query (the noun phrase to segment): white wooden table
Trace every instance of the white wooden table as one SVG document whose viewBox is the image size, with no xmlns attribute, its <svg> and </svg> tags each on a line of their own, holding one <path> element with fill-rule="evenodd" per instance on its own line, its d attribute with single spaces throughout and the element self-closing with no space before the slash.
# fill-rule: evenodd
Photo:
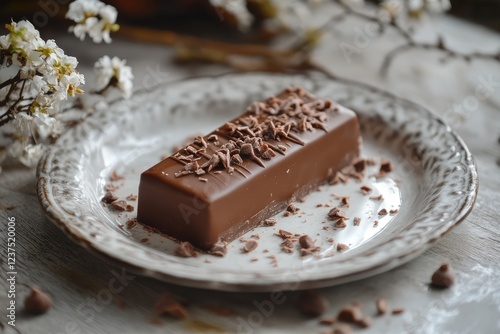
<svg viewBox="0 0 500 334">
<path fill-rule="evenodd" d="M 425 105 L 446 118 L 469 146 L 477 161 L 480 179 L 480 190 L 475 208 L 468 218 L 419 258 L 392 271 L 365 280 L 320 290 L 331 302 L 329 313 L 334 315 L 344 305 L 353 301 L 363 302 L 368 313 L 375 311 L 374 299 L 383 295 L 395 307 L 403 307 L 406 311 L 400 315 L 375 318 L 372 328 L 360 332 L 373 333 L 499 333 L 500 327 L 500 63 L 477 61 L 469 65 L 457 60 L 442 65 L 437 54 L 419 51 L 406 54 L 397 59 L 387 78 L 379 77 L 378 70 L 385 49 L 400 42 L 395 38 L 373 39 L 347 63 L 339 48 L 340 42 L 354 43 L 354 26 L 362 27 L 363 23 L 352 21 L 340 32 L 327 38 L 323 47 L 316 53 L 316 59 L 338 75 L 372 84 Z M 6 333 L 159 333 L 208 332 L 208 323 L 218 325 L 211 330 L 216 331 L 251 333 L 263 332 L 262 326 L 241 327 L 241 319 L 249 319 L 258 309 L 255 305 L 269 298 L 268 294 L 221 293 L 180 287 L 133 275 L 91 254 L 71 241 L 57 228 L 46 219 L 39 205 L 35 190 L 35 171 L 19 167 L 5 169 L 0 175 L 0 222 L 2 253 L 1 305 L 0 320 Z M 70 54 L 77 56 L 81 63 L 79 69 L 90 76 L 92 63 L 102 54 L 117 55 L 127 59 L 134 71 L 136 87 L 197 75 L 227 72 L 228 68 L 212 65 L 180 67 L 168 62 L 173 52 L 166 47 L 116 40 L 110 45 L 96 46 L 89 42 L 81 43 L 66 34 L 53 31 L 59 44 Z M 20 283 L 38 285 L 53 296 L 54 306 L 46 315 L 28 316 L 18 309 L 15 329 L 6 325 L 7 283 L 5 277 L 6 228 L 8 217 L 15 217 L 17 224 L 17 303 L 21 303 L 27 291 Z M 447 17 L 424 24 L 440 30 L 447 36 L 451 46 L 460 50 L 500 50 L 500 35 Z M 295 309 L 296 292 L 285 293 L 286 301 L 264 317 L 265 332 L 286 333 L 316 333 L 322 330 L 317 320 L 302 318 Z M 184 322 L 163 317 L 161 323 L 152 322 L 153 305 L 157 297 L 164 291 L 170 291 L 192 302 L 190 318 Z M 436 291 L 428 288 L 431 273 L 443 262 L 450 262 L 457 272 L 458 282 L 450 290 Z M 217 316 L 196 305 L 211 302 L 227 306 L 237 311 L 237 316 Z M 475 95 L 475 88 L 485 80 L 493 81 L 493 93 L 486 99 L 477 99 L 477 104 L 467 104 Z M 109 284 L 120 275 L 122 285 L 111 294 Z M 455 105 L 463 107 L 461 115 L 449 111 Z M 426 27 L 420 38 L 433 38 Z"/>
</svg>

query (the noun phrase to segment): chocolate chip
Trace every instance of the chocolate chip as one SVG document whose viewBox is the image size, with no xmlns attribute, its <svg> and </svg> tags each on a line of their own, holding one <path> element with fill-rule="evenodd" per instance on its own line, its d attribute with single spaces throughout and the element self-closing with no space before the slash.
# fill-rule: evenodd
<svg viewBox="0 0 500 334">
<path fill-rule="evenodd" d="M 113 202 L 118 199 L 118 196 L 117 196 L 113 193 L 110 191 L 108 191 L 103 197 L 101 200 L 103 202 L 107 204 L 109 204 Z"/>
<path fill-rule="evenodd" d="M 289 204 L 286 210 L 291 213 L 294 214 L 296 214 L 300 209 L 299 207 L 292 203 L 290 204 Z"/>
<path fill-rule="evenodd" d="M 25 298 L 24 303 L 24 310 L 31 314 L 42 314 L 47 312 L 52 306 L 52 300 L 50 296 L 36 287 L 31 287 L 30 295 Z"/>
<path fill-rule="evenodd" d="M 246 253 L 248 253 L 254 250 L 258 247 L 258 242 L 255 240 L 248 240 L 245 244 L 244 248 L 243 246 L 243 251 Z"/>
<path fill-rule="evenodd" d="M 356 322 L 361 320 L 363 316 L 363 315 L 360 308 L 359 307 L 351 306 L 347 306 L 349 307 L 345 307 L 340 310 L 336 318 L 340 321 L 351 323 L 356 323 Z"/>
<path fill-rule="evenodd" d="M 197 257 L 199 254 L 191 243 L 187 242 L 181 242 L 175 252 L 175 255 L 182 257 Z"/>
<path fill-rule="evenodd" d="M 297 306 L 299 311 L 306 316 L 310 316 L 314 317 L 319 316 L 324 313 L 329 306 L 328 300 L 321 294 L 316 291 L 312 290 L 306 290 L 301 293 L 298 298 L 298 302 Z"/>
<path fill-rule="evenodd" d="M 454 271 L 451 267 L 450 265 L 445 263 L 446 264 L 443 264 L 436 270 L 432 276 L 431 281 L 433 286 L 441 288 L 448 288 L 454 284 L 455 280 L 455 275 Z"/>
<path fill-rule="evenodd" d="M 383 298 L 378 298 L 376 301 L 376 306 L 378 314 L 381 315 L 387 313 L 389 306 L 387 300 Z"/>
<path fill-rule="evenodd" d="M 389 212 L 389 214 L 394 215 L 398 213 L 400 211 L 397 209 L 391 209 Z"/>
<path fill-rule="evenodd" d="M 177 300 L 172 294 L 166 293 L 157 300 L 154 307 L 156 315 L 168 315 L 174 318 L 179 319 L 185 319 L 188 315 L 187 311 Z"/>
<path fill-rule="evenodd" d="M 300 246 L 305 249 L 311 249 L 316 247 L 315 244 L 314 240 L 308 235 L 304 235 L 299 238 L 299 240 Z"/>
</svg>

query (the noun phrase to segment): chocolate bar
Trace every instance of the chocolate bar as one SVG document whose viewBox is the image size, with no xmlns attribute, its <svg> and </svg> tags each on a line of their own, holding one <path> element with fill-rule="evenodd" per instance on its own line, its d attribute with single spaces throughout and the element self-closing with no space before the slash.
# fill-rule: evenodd
<svg viewBox="0 0 500 334">
<path fill-rule="evenodd" d="M 320 99 L 301 88 L 288 88 L 281 93 L 262 102 L 254 102 L 245 113 L 205 136 L 199 136 L 189 145 L 142 173 L 139 188 L 138 211 L 138 222 L 156 228 L 181 241 L 188 241 L 200 248 L 207 249 L 219 241 L 230 242 L 256 226 L 262 221 L 285 209 L 291 202 L 306 195 L 328 179 L 337 171 L 350 164 L 359 154 L 361 142 L 358 120 L 354 112 L 343 107 L 328 99 Z"/>
</svg>

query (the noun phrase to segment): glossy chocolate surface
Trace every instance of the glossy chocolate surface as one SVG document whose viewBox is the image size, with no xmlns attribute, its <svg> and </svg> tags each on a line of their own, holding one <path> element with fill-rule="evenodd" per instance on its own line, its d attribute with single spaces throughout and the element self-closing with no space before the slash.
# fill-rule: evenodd
<svg viewBox="0 0 500 334">
<path fill-rule="evenodd" d="M 219 240 L 232 241 L 267 218 L 286 208 L 289 203 L 313 190 L 335 172 L 349 164 L 358 156 L 361 142 L 357 117 L 353 112 L 328 100 L 318 99 L 300 88 L 289 88 L 277 96 L 262 102 L 256 102 L 242 115 L 203 137 L 198 137 L 189 145 L 142 173 L 139 189 L 138 219 L 141 223 L 154 227 L 182 241 L 188 241 L 201 248 L 208 248 Z"/>
</svg>

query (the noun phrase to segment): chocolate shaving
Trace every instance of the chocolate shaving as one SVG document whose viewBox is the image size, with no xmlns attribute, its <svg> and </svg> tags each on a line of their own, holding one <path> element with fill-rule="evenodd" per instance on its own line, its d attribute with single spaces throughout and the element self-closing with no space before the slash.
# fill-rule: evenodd
<svg viewBox="0 0 500 334">
<path fill-rule="evenodd" d="M 126 200 L 135 201 L 137 200 L 137 195 L 131 194 L 127 196 L 126 199 Z"/>
<path fill-rule="evenodd" d="M 348 197 L 341 197 L 339 198 L 340 202 L 340 205 L 343 207 L 349 207 L 349 202 L 350 198 Z"/>
<path fill-rule="evenodd" d="M 349 325 L 345 324 L 338 324 L 332 329 L 331 334 L 349 334 L 353 333 L 352 329 Z"/>
<path fill-rule="evenodd" d="M 265 226 L 273 226 L 278 222 L 274 219 L 270 218 L 268 219 L 266 219 L 261 223 Z"/>
<path fill-rule="evenodd" d="M 133 219 L 129 219 L 125 224 L 127 228 L 127 229 L 131 229 L 132 228 L 136 225 L 137 221 L 137 219 L 135 218 Z"/>
<path fill-rule="evenodd" d="M 363 315 L 360 308 L 355 306 L 349 306 L 341 309 L 338 314 L 337 317 L 338 320 L 344 322 L 351 323 L 355 323 L 361 320 L 363 316 Z"/>
<path fill-rule="evenodd" d="M 372 190 L 370 187 L 366 186 L 362 186 L 360 189 L 361 191 L 364 195 L 368 195 Z"/>
<path fill-rule="evenodd" d="M 118 199 L 118 196 L 117 196 L 113 193 L 109 191 L 102 197 L 101 201 L 107 204 L 110 204 Z"/>
<path fill-rule="evenodd" d="M 398 315 L 403 313 L 404 312 L 404 308 L 395 308 L 397 309 L 393 309 L 392 312 L 393 315 Z"/>
<path fill-rule="evenodd" d="M 219 242 L 214 243 L 208 252 L 210 254 L 216 256 L 222 257 L 226 255 L 227 251 L 227 245 L 226 243 L 222 241 L 217 241 Z"/>
<path fill-rule="evenodd" d="M 294 249 L 294 244 L 292 240 L 290 239 L 285 239 L 281 244 L 281 250 L 286 253 L 293 253 Z"/>
<path fill-rule="evenodd" d="M 383 200 L 383 196 L 380 194 L 376 196 L 372 196 L 368 198 L 370 199 L 379 201 L 382 200 Z"/>
<path fill-rule="evenodd" d="M 363 173 L 366 168 L 367 164 L 366 160 L 362 159 L 358 159 L 360 160 L 355 161 L 352 166 L 353 166 L 354 170 L 358 173 Z"/>
<path fill-rule="evenodd" d="M 110 180 L 113 181 L 118 181 L 123 179 L 125 178 L 121 175 L 120 175 L 115 171 L 113 171 L 109 177 Z"/>
<path fill-rule="evenodd" d="M 397 209 L 391 209 L 389 212 L 389 214 L 394 215 L 398 213 L 400 211 Z"/>
<path fill-rule="evenodd" d="M 378 215 L 380 216 L 384 216 L 388 214 L 388 211 L 384 208 L 380 210 L 379 209 Z"/>
<path fill-rule="evenodd" d="M 380 175 L 384 175 L 393 171 L 394 170 L 394 166 L 393 166 L 392 162 L 388 161 L 382 161 L 381 164 L 379 172 Z"/>
<path fill-rule="evenodd" d="M 182 304 L 178 302 L 176 298 L 170 293 L 166 293 L 156 301 L 154 308 L 155 312 L 158 316 L 167 315 L 177 319 L 185 319 L 188 315 L 187 311 Z"/>
<path fill-rule="evenodd" d="M 182 257 L 197 257 L 199 254 L 191 243 L 187 242 L 181 242 L 175 252 L 175 255 Z"/>
<path fill-rule="evenodd" d="M 361 221 L 361 218 L 357 217 L 354 217 L 353 220 L 353 225 L 355 226 L 359 226 Z"/>
<path fill-rule="evenodd" d="M 344 211 L 336 207 L 334 207 L 327 214 L 330 219 L 347 219 L 346 215 Z"/>
<path fill-rule="evenodd" d="M 246 253 L 248 253 L 254 250 L 258 247 L 258 242 L 254 240 L 248 240 L 245 244 L 244 248 L 243 246 L 243 251 Z"/>
<path fill-rule="evenodd" d="M 356 323 L 360 328 L 368 328 L 372 326 L 372 322 L 373 322 L 371 317 L 366 315 L 364 315 L 361 319 L 357 320 Z"/>
<path fill-rule="evenodd" d="M 378 298 L 376 301 L 376 306 L 378 314 L 381 315 L 387 313 L 389 306 L 387 300 L 383 298 Z"/>
<path fill-rule="evenodd" d="M 291 213 L 294 214 L 296 214 L 299 210 L 300 212 L 300 208 L 294 204 L 292 203 L 290 204 L 289 204 L 286 210 Z"/>
<path fill-rule="evenodd" d="M 341 252 L 349 248 L 349 246 L 345 244 L 341 243 L 338 243 L 337 246 L 337 251 Z"/>
<path fill-rule="evenodd" d="M 128 204 L 125 200 L 121 200 L 119 199 L 114 201 L 110 204 L 110 206 L 111 208 L 118 211 L 126 211 L 131 212 L 135 209 L 134 208 L 133 206 Z"/>
<path fill-rule="evenodd" d="M 344 218 L 341 218 L 336 221 L 334 226 L 337 228 L 345 228 L 347 226 L 345 222 Z"/>
<path fill-rule="evenodd" d="M 284 239 L 288 239 L 293 237 L 293 234 L 292 233 L 285 230 L 280 229 L 279 232 L 278 236 L 279 236 Z"/>
<path fill-rule="evenodd" d="M 336 319 L 332 317 L 327 317 L 320 319 L 319 323 L 322 325 L 330 326 L 336 323 Z"/>
</svg>

